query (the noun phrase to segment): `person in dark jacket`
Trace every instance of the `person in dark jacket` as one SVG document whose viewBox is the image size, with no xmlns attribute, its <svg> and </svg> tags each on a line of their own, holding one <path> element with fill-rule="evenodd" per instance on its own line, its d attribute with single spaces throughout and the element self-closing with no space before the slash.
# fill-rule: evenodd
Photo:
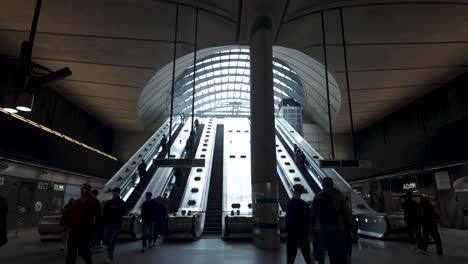
<svg viewBox="0 0 468 264">
<path fill-rule="evenodd" d="M 195 128 L 195 132 L 198 133 L 199 129 L 199 128 L 200 123 L 197 117 L 194 122 Z"/>
<path fill-rule="evenodd" d="M 144 160 L 142 160 L 138 167 L 139 177 L 140 177 L 140 181 L 141 183 L 146 176 L 146 173 L 147 169 L 146 171 L 147 166 Z"/>
<path fill-rule="evenodd" d="M 438 229 L 439 216 L 432 205 L 427 197 L 421 197 L 420 205 L 421 207 L 422 224 L 423 232 L 423 237 L 421 245 L 421 250 L 427 251 L 429 243 L 429 235 L 432 237 L 436 245 L 437 253 L 438 255 L 442 255 L 443 253 L 442 243 Z"/>
<path fill-rule="evenodd" d="M 141 206 L 142 233 L 142 248 L 141 252 L 144 253 L 146 248 L 152 248 L 153 235 L 154 231 L 154 225 L 156 217 L 157 211 L 156 205 L 152 198 L 152 193 L 147 191 L 145 198 L 145 202 Z"/>
<path fill-rule="evenodd" d="M 106 245 L 108 257 L 105 263 L 111 263 L 113 259 L 116 241 L 119 234 L 125 212 L 125 203 L 120 197 L 120 188 L 116 187 L 112 191 L 113 198 L 105 203 L 103 209 L 103 216 L 104 238 L 104 244 Z"/>
<path fill-rule="evenodd" d="M 95 237 L 97 228 L 100 224 L 101 220 L 101 208 L 99 203 L 90 193 L 92 187 L 88 184 L 83 184 L 81 187 L 81 197 L 74 202 L 68 215 L 66 220 L 65 229 L 68 233 L 66 264 L 76 264 L 77 250 L 87 264 L 91 264 L 91 252 L 89 248 L 91 240 Z"/>
<path fill-rule="evenodd" d="M 67 246 L 68 234 L 68 232 L 65 232 L 65 226 L 67 219 L 69 213 L 70 213 L 72 205 L 73 205 L 75 199 L 71 198 L 70 197 L 69 201 L 62 210 L 62 216 L 60 220 L 60 225 L 64 227 L 64 231 L 62 235 L 62 240 L 63 246 L 61 250 L 66 250 Z"/>
<path fill-rule="evenodd" d="M 310 228 L 310 212 L 309 205 L 299 197 L 305 192 L 304 186 L 297 184 L 293 186 L 294 192 L 294 196 L 288 202 L 286 209 L 286 215 L 285 220 L 287 235 L 287 264 L 294 264 L 298 248 L 300 249 L 304 258 L 306 263 L 312 263 L 311 255 L 310 242 L 311 240 L 309 226 Z"/>
<path fill-rule="evenodd" d="M 155 202 L 156 210 L 156 217 L 154 226 L 153 239 L 153 246 L 157 246 L 157 244 L 159 236 L 164 234 L 165 222 L 165 220 L 167 216 L 167 211 L 165 206 L 163 203 L 163 199 L 160 195 L 153 201 Z"/>
<path fill-rule="evenodd" d="M 166 147 L 167 149 L 167 138 L 165 134 L 164 133 L 160 141 L 161 151 L 161 152 L 165 152 L 167 151 Z"/>
<path fill-rule="evenodd" d="M 346 227 L 346 223 L 352 223 L 354 220 L 352 213 L 347 201 L 339 191 L 334 186 L 333 180 L 329 177 L 325 177 L 322 182 L 323 190 L 316 195 L 313 202 L 312 207 L 311 226 L 316 226 L 318 220 L 320 224 L 320 237 L 328 253 L 329 259 L 331 264 L 343 264 L 348 263 L 347 257 L 350 253 L 346 241 L 345 235 Z"/>
<path fill-rule="evenodd" d="M 8 242 L 7 235 L 6 227 L 7 223 L 8 208 L 8 204 L 5 198 L 3 198 L 0 194 L 0 248 Z"/>
<path fill-rule="evenodd" d="M 407 226 L 408 237 L 411 244 L 415 244 L 420 245 L 422 237 L 421 232 L 421 212 L 419 204 L 413 200 L 413 196 L 412 192 L 408 192 L 406 196 L 406 201 L 405 199 L 403 210 L 404 208 L 404 220 Z"/>
<path fill-rule="evenodd" d="M 94 241 L 91 241 L 90 247 L 93 249 L 97 249 L 102 248 L 103 232 L 103 228 L 101 224 L 100 226 L 98 226 L 96 230 L 96 234 L 93 240 Z M 99 192 L 97 189 L 93 189 L 91 192 L 91 196 L 96 199 L 98 198 Z"/>
</svg>

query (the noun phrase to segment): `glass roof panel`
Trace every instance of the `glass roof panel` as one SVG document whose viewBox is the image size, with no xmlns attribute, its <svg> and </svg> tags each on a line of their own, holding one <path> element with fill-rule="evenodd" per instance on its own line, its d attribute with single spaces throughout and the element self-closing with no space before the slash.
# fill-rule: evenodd
<svg viewBox="0 0 468 264">
<path fill-rule="evenodd" d="M 189 114 L 192 110 L 192 89 L 195 88 L 195 110 L 196 114 L 210 115 L 246 116 L 250 116 L 250 55 L 248 49 L 233 49 L 219 52 L 201 60 L 196 63 L 195 87 L 193 84 L 193 76 L 194 66 L 189 67 L 180 75 L 176 81 L 176 88 L 178 97 L 174 98 L 176 113 L 184 112 Z M 281 61 L 273 57 L 274 97 L 274 101 L 275 111 L 278 111 L 278 104 L 282 98 L 292 98 L 300 103 L 304 103 L 304 93 L 302 85 L 299 78 L 294 71 Z"/>
</svg>

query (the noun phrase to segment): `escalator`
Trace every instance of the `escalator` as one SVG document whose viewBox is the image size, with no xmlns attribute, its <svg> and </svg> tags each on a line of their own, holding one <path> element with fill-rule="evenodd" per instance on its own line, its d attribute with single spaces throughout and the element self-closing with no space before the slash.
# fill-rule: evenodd
<svg viewBox="0 0 468 264">
<path fill-rule="evenodd" d="M 183 129 L 184 125 L 182 122 L 177 128 L 175 132 L 173 132 L 173 137 L 167 143 L 167 148 L 168 150 L 173 143 L 182 129 Z M 167 153 L 167 152 L 161 150 L 161 151 L 156 158 L 157 159 L 164 159 L 164 158 Z M 151 172 L 152 174 L 153 175 L 156 170 L 156 168 L 153 169 L 155 170 Z M 152 167 L 148 170 L 148 174 L 149 174 Z M 159 141 L 158 144 L 160 143 Z"/>
<path fill-rule="evenodd" d="M 169 213 L 174 212 L 178 210 L 187 184 L 188 177 L 190 173 L 191 168 L 176 168 L 174 174 L 176 177 L 180 177 L 180 183 L 173 186 L 169 196 L 169 207 L 168 209 Z M 200 124 L 199 128 L 196 135 L 194 144 L 192 149 L 197 150 L 199 145 L 204 127 L 204 125 Z M 193 158 L 196 151 L 187 151 L 187 147 L 182 157 L 182 158 Z M 191 155 L 191 157 L 186 156 Z"/>
<path fill-rule="evenodd" d="M 155 174 L 156 171 L 158 167 L 153 163 L 149 169 L 148 170 L 146 176 L 135 188 L 131 194 L 126 201 L 126 211 L 128 212 L 133 209 L 135 205 L 139 199 L 142 195 L 148 184 L 151 180 Z M 173 137 L 171 139 L 166 146 L 170 147 L 182 129 L 184 125 L 185 124 L 180 124 L 177 128 L 173 133 Z M 161 151 L 162 152 L 158 155 L 157 159 L 163 159 L 166 153 Z"/>
<path fill-rule="evenodd" d="M 212 170 L 211 171 L 211 178 L 209 188 L 208 201 L 206 211 L 206 215 L 204 229 L 203 235 L 207 236 L 221 236 L 222 232 L 222 206 L 223 184 L 223 172 L 224 134 L 224 125 L 218 123 L 216 130 L 216 134 L 214 150 Z"/>
<path fill-rule="evenodd" d="M 277 178 L 278 182 L 278 200 L 281 207 L 282 212 L 286 212 L 286 206 L 289 200 L 290 199 L 288 194 L 283 183 L 282 183 L 281 179 L 278 174 Z"/>
<path fill-rule="evenodd" d="M 321 190 L 320 186 L 314 181 L 312 176 L 308 171 L 308 170 L 302 167 L 298 166 L 298 168 L 304 177 L 310 187 L 315 194 L 319 193 Z M 290 146 L 285 140 L 279 131 L 277 129 L 276 134 L 278 138 L 285 148 L 290 156 L 294 161 L 294 151 Z"/>
</svg>

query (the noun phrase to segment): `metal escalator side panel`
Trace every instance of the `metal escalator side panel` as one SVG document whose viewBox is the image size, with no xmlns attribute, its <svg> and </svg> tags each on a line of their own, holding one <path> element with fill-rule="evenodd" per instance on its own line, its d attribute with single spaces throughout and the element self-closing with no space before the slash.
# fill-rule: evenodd
<svg viewBox="0 0 468 264">
<path fill-rule="evenodd" d="M 253 225 L 252 218 L 252 211 L 251 206 L 252 200 L 250 146 L 250 124 L 248 119 L 244 118 L 238 118 L 225 123 L 224 130 L 223 172 L 224 176 L 223 181 L 223 210 L 225 213 L 223 220 L 223 238 L 227 239 L 232 238 L 251 238 Z M 232 208 L 232 204 L 237 204 L 238 208 Z M 239 209 L 239 214 L 236 213 Z"/>
<path fill-rule="evenodd" d="M 312 168 L 315 172 L 314 174 L 320 178 L 320 180 L 327 176 L 333 179 L 337 188 L 342 192 L 351 192 L 352 190 L 351 186 L 333 169 L 324 169 L 320 168 L 319 164 L 319 160 L 323 159 L 321 155 L 298 133 L 291 127 L 287 121 L 282 118 L 276 118 L 276 126 L 282 133 L 288 141 L 301 147 L 306 157 L 306 159 Z"/>
<path fill-rule="evenodd" d="M 277 169 L 281 182 L 277 184 L 283 184 L 288 193 L 289 197 L 293 197 L 293 193 L 292 189 L 295 184 L 299 184 L 303 185 L 306 191 L 301 197 L 304 201 L 308 202 L 312 202 L 314 198 L 314 193 L 302 174 L 292 158 L 290 156 L 283 145 L 280 141 L 278 137 L 276 137 L 276 147 Z M 283 207 L 283 212 L 285 209 Z"/>
<path fill-rule="evenodd" d="M 167 237 L 180 238 L 198 238 L 202 235 L 205 218 L 205 213 L 209 189 L 214 149 L 214 140 L 216 133 L 216 126 L 217 120 L 213 118 L 208 119 L 199 119 L 205 124 L 201 134 L 200 142 L 195 155 L 195 159 L 205 159 L 205 167 L 193 167 L 190 172 L 180 204 L 179 209 L 173 214 L 169 215 Z"/>
<path fill-rule="evenodd" d="M 293 144 L 295 144 L 302 148 L 311 169 L 322 178 L 328 176 L 333 179 L 336 187 L 342 192 L 344 196 L 349 197 L 353 212 L 358 222 L 359 229 L 358 233 L 377 238 L 383 238 L 390 230 L 391 224 L 389 218 L 384 214 L 378 213 L 367 205 L 368 204 L 357 194 L 353 190 L 349 184 L 333 169 L 322 169 L 319 165 L 319 160 L 323 159 L 319 153 L 301 136 L 282 118 L 276 118 L 275 127 L 285 136 L 285 140 L 289 140 Z M 315 155 L 318 159 L 313 159 Z"/>
<path fill-rule="evenodd" d="M 101 201 L 108 200 L 112 198 L 111 190 L 116 187 L 120 187 L 122 196 L 126 196 L 126 191 L 130 191 L 133 186 L 138 179 L 134 179 L 139 163 L 143 159 L 147 162 L 152 159 L 154 154 L 159 147 L 159 142 L 163 134 L 169 132 L 169 118 L 135 153 L 114 175 L 106 184 L 101 192 L 99 193 L 98 198 Z M 180 121 L 177 117 L 173 123 L 173 127 L 177 126 Z M 138 175 L 135 177 L 138 178 Z"/>
<path fill-rule="evenodd" d="M 240 205 L 240 215 L 248 216 L 252 216 L 252 211 L 249 205 L 252 201 L 251 173 L 250 128 L 249 120 L 245 118 L 228 120 L 224 127 L 224 159 L 223 157 L 224 185 L 223 192 L 225 195 L 223 203 L 223 211 L 229 212 L 234 209 L 231 205 L 236 204 Z"/>
<path fill-rule="evenodd" d="M 147 175 L 147 177 L 151 177 L 151 179 L 138 200 L 135 204 L 133 208 L 130 212 L 132 214 L 140 214 L 140 205 L 144 202 L 145 198 L 145 193 L 151 192 L 155 198 L 164 190 L 168 181 L 169 177 L 171 177 L 173 168 L 171 167 L 164 167 L 157 169 L 154 175 Z M 184 126 L 177 136 L 174 142 L 171 146 L 170 154 L 175 156 L 172 158 L 180 158 L 185 148 L 186 142 L 189 136 L 190 132 L 190 123 L 188 119 Z M 167 153 L 166 156 L 167 159 Z"/>
</svg>

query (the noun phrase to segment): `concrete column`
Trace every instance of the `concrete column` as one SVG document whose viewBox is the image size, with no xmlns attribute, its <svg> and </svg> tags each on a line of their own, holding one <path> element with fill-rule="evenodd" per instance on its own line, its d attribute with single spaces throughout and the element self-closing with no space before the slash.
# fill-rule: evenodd
<svg viewBox="0 0 468 264">
<path fill-rule="evenodd" d="M 278 248 L 280 244 L 278 196 L 278 190 L 276 173 L 275 137 L 274 112 L 272 50 L 272 39 L 271 20 L 267 17 L 259 17 L 252 25 L 250 37 L 250 85 L 251 143 L 251 170 L 252 192 L 252 205 L 254 226 L 253 235 L 254 244 L 258 247 L 263 248 Z"/>
</svg>

